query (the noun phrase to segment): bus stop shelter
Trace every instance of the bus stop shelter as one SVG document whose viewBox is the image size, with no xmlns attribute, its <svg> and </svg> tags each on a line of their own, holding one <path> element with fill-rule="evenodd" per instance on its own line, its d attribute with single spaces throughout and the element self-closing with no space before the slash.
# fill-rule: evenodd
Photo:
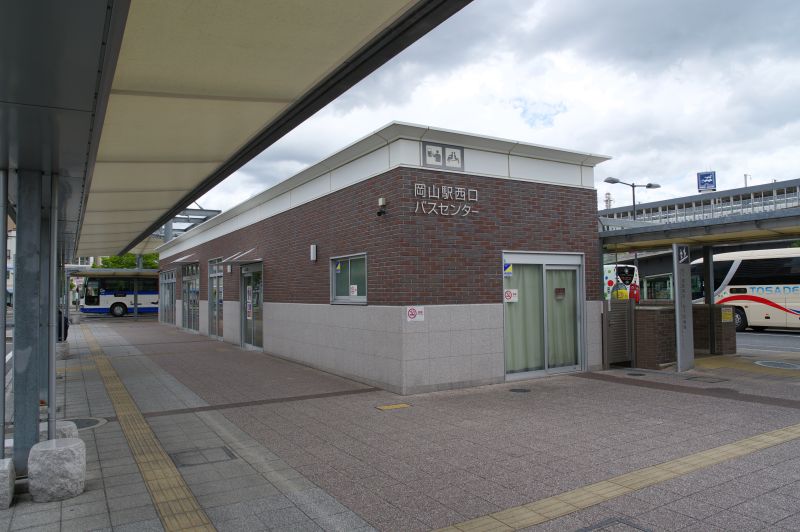
<svg viewBox="0 0 800 532">
<path fill-rule="evenodd" d="M 112 255 L 132 251 L 143 254 L 159 242 L 150 235 L 199 197 L 328 103 L 467 4 L 469 0 L 408 0 L 333 2 L 223 2 L 92 0 L 76 3 L 49 1 L 31 3 L 2 0 L 0 27 L 0 160 L 0 226 L 9 214 L 18 225 L 15 298 L 16 326 L 14 342 L 14 464 L 18 473 L 25 474 L 30 447 L 37 442 L 40 400 L 47 404 L 51 438 L 56 425 L 54 404 L 57 303 L 62 292 L 60 268 L 77 257 Z"/>
</svg>

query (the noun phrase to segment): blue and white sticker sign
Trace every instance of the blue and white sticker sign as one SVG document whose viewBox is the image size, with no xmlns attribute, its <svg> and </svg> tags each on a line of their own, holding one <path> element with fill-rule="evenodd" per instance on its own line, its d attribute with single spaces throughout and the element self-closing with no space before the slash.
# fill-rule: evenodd
<svg viewBox="0 0 800 532">
<path fill-rule="evenodd" d="M 341 272 L 341 262 L 337 261 L 335 269 L 336 274 L 340 274 Z"/>
<path fill-rule="evenodd" d="M 503 270 L 503 276 L 509 278 L 513 276 L 513 265 L 509 263 L 504 263 Z"/>
<path fill-rule="evenodd" d="M 707 171 L 705 172 L 698 172 L 697 175 L 698 191 L 701 192 L 712 191 L 716 191 L 716 176 L 715 171 Z"/>
</svg>

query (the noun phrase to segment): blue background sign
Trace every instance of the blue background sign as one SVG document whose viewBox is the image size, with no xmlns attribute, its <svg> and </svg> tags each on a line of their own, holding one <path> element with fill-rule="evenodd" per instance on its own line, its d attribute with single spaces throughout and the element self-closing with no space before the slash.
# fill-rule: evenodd
<svg viewBox="0 0 800 532">
<path fill-rule="evenodd" d="M 716 191 L 716 175 L 714 171 L 710 171 L 708 172 L 698 172 L 697 174 L 698 192 L 711 191 Z"/>
</svg>

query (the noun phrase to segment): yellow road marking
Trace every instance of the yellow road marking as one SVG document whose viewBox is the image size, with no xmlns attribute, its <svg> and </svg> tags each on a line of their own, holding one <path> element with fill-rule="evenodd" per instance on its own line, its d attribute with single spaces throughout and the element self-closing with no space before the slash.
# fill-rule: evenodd
<svg viewBox="0 0 800 532">
<path fill-rule="evenodd" d="M 376 408 L 379 410 L 386 411 L 400 409 L 409 408 L 411 405 L 404 403 L 398 403 L 400 404 L 396 404 L 377 406 Z"/>
<path fill-rule="evenodd" d="M 517 530 L 545 522 L 601 503 L 621 496 L 710 466 L 733 458 L 742 456 L 783 443 L 800 438 L 800 423 L 758 435 L 676 459 L 664 463 L 634 471 L 524 505 L 515 507 L 440 529 L 439 532 L 489 532 Z"/>
<path fill-rule="evenodd" d="M 102 349 L 87 326 L 81 325 L 82 331 L 117 415 L 118 419 L 165 530 L 169 532 L 186 530 L 207 531 L 215 531 L 214 527 L 173 463 L 158 441 Z"/>
</svg>

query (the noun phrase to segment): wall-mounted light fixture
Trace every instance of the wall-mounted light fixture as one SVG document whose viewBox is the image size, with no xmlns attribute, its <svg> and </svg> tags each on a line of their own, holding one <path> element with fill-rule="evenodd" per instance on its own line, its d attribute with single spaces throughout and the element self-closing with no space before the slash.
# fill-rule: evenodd
<svg viewBox="0 0 800 532">
<path fill-rule="evenodd" d="M 310 247 L 310 261 L 315 262 L 317 261 L 317 245 L 315 244 L 311 244 Z"/>
<path fill-rule="evenodd" d="M 378 203 L 379 209 L 377 213 L 377 216 L 381 216 L 385 214 L 386 214 L 386 200 L 383 196 L 378 199 Z"/>
</svg>

